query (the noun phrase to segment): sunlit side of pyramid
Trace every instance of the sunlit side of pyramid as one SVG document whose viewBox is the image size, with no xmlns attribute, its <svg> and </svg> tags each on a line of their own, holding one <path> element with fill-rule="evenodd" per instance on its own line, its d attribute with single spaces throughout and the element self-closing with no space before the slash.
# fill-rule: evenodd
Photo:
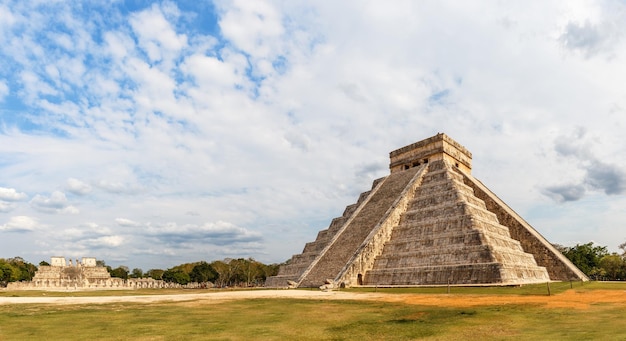
<svg viewBox="0 0 626 341">
<path fill-rule="evenodd" d="M 356 203 L 347 207 L 341 217 L 333 219 L 328 229 L 320 231 L 315 241 L 306 244 L 302 253 L 294 256 L 280 268 L 278 275 L 267 279 L 266 286 L 273 287 L 291 286 L 308 287 L 320 286 L 329 281 L 338 285 L 354 286 L 361 285 L 394 286 L 457 284 L 480 284 L 511 285 L 546 282 L 552 280 L 587 280 L 586 276 L 561 254 L 542 236 L 471 174 L 471 152 L 444 134 L 439 134 L 390 153 L 390 175 L 374 181 L 371 190 L 361 194 Z"/>
</svg>

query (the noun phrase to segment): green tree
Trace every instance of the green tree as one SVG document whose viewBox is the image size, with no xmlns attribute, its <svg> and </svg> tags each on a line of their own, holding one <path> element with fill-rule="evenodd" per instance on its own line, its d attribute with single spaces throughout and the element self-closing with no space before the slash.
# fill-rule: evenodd
<svg viewBox="0 0 626 341">
<path fill-rule="evenodd" d="M 29 263 L 20 257 L 15 257 L 5 260 L 10 264 L 16 269 L 18 274 L 16 279 L 13 280 L 17 281 L 30 281 L 36 272 L 38 268 L 33 264 Z"/>
<path fill-rule="evenodd" d="M 51 266 L 49 265 L 51 264 L 46 261 L 41 261 L 40 263 L 39 261 L 39 266 Z"/>
<path fill-rule="evenodd" d="M 145 274 L 145 276 L 157 280 L 161 280 L 163 275 L 165 271 L 161 269 L 149 269 Z"/>
<path fill-rule="evenodd" d="M 277 275 L 281 264 L 275 263 L 267 265 L 264 265 L 263 270 L 262 280 L 264 283 L 268 276 L 269 277 Z"/>
<path fill-rule="evenodd" d="M 567 247 L 563 253 L 575 265 L 588 276 L 597 279 L 599 275 L 600 265 L 599 263 L 601 258 L 609 254 L 606 246 L 594 246 L 593 241 L 585 244 L 578 244 L 573 247 Z"/>
<path fill-rule="evenodd" d="M 19 269 L 15 267 L 4 259 L 0 259 L 0 286 L 5 287 L 10 282 L 17 281 L 20 275 Z"/>
<path fill-rule="evenodd" d="M 142 278 L 144 274 L 143 275 L 143 270 L 139 268 L 134 268 L 129 276 L 129 277 L 134 278 Z"/>
<path fill-rule="evenodd" d="M 247 259 L 239 259 L 240 263 L 241 272 L 243 276 L 243 284 L 246 286 L 255 286 L 262 285 L 267 277 L 266 273 L 268 269 L 266 265 L 253 259 L 252 257 Z"/>
<path fill-rule="evenodd" d="M 229 264 L 223 261 L 218 260 L 210 263 L 210 264 L 215 270 L 218 274 L 219 275 L 215 283 L 217 287 L 223 287 L 229 285 L 230 275 L 230 269 Z"/>
<path fill-rule="evenodd" d="M 179 269 L 167 269 L 163 274 L 162 279 L 167 282 L 172 282 L 184 285 L 190 282 L 190 278 L 188 274 L 183 271 Z"/>
<path fill-rule="evenodd" d="M 128 267 L 124 266 L 120 266 L 118 267 L 109 271 L 111 276 L 111 277 L 115 277 L 124 279 L 128 279 L 129 271 Z"/>
<path fill-rule="evenodd" d="M 604 270 L 605 278 L 603 279 L 610 280 L 621 280 L 626 278 L 626 273 L 625 275 L 626 267 L 626 263 L 623 257 L 615 253 L 604 256 L 600 259 L 599 264 L 600 268 Z"/>
<path fill-rule="evenodd" d="M 209 264 L 206 262 L 202 261 L 194 266 L 194 267 L 189 275 L 191 281 L 200 283 L 207 282 L 215 282 L 219 275 L 217 271 Z"/>
</svg>

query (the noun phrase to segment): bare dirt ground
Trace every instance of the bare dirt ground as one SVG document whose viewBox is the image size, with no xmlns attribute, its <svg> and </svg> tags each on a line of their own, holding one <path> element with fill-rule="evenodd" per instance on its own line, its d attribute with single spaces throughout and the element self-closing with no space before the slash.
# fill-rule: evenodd
<svg viewBox="0 0 626 341">
<path fill-rule="evenodd" d="M 209 304 L 232 300 L 260 298 L 287 298 L 321 300 L 364 300 L 438 306 L 461 307 L 515 304 L 534 304 L 543 305 L 549 308 L 563 308 L 588 309 L 592 304 L 609 303 L 626 307 L 626 291 L 602 290 L 597 290 L 586 292 L 578 292 L 570 290 L 560 294 L 549 296 L 530 295 L 526 296 L 506 295 L 405 294 L 383 293 L 359 293 L 340 291 L 331 291 L 327 292 L 311 290 L 250 290 L 248 291 L 231 291 L 194 294 L 159 295 L 115 296 L 74 297 L 0 297 L 0 305 L 15 304 L 59 304 L 63 305 L 121 303 L 121 302 L 136 303 L 180 302 L 196 305 Z"/>
</svg>

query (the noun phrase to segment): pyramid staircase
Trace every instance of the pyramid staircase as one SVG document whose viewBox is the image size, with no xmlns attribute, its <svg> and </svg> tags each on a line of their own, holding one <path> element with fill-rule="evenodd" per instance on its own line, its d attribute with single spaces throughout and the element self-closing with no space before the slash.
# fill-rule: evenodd
<svg viewBox="0 0 626 341">
<path fill-rule="evenodd" d="M 316 240 L 312 242 L 306 243 L 302 253 L 295 255 L 281 266 L 277 275 L 267 278 L 265 286 L 270 287 L 278 287 L 287 285 L 290 282 L 297 282 L 305 271 L 315 260 L 338 232 L 350 219 L 357 209 L 369 195 L 371 191 L 375 190 L 380 183 L 384 178 L 373 181 L 372 190 L 361 193 L 358 199 L 357 203 L 347 206 L 341 217 L 334 218 L 327 229 L 319 231 Z"/>
</svg>

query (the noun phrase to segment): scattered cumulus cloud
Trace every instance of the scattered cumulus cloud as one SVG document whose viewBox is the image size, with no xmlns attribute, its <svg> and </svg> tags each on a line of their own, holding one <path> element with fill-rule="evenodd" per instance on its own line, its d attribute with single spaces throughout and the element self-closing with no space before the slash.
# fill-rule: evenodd
<svg viewBox="0 0 626 341">
<path fill-rule="evenodd" d="M 22 192 L 19 192 L 12 188 L 8 188 L 0 187 L 0 200 L 5 201 L 19 201 L 23 200 L 27 198 L 26 194 Z"/>
<path fill-rule="evenodd" d="M 4 212 L 4 213 L 12 211 L 18 206 L 15 202 L 21 201 L 27 199 L 28 196 L 24 192 L 19 192 L 12 188 L 8 188 L 0 187 L 0 212 Z"/>
<path fill-rule="evenodd" d="M 71 178 L 67 180 L 67 184 L 66 189 L 70 192 L 77 195 L 85 195 L 90 193 L 92 189 L 90 185 L 79 180 L 74 178 Z"/>
<path fill-rule="evenodd" d="M 36 230 L 39 226 L 37 220 L 31 217 L 27 216 L 14 216 L 9 219 L 4 225 L 0 225 L 0 232 L 30 232 Z"/>
<path fill-rule="evenodd" d="M 160 62 L 165 57 L 171 58 L 177 55 L 180 50 L 187 45 L 187 37 L 183 34 L 177 34 L 168 18 L 165 17 L 161 7 L 157 4 L 153 4 L 151 8 L 132 15 L 130 19 L 130 23 L 139 40 L 139 45 L 146 53 L 151 62 Z M 165 3 L 163 9 L 170 14 L 170 19 L 175 19 L 179 15 L 178 10 L 175 6 Z M 166 53 L 168 56 L 162 56 Z"/>
<path fill-rule="evenodd" d="M 30 202 L 31 207 L 39 211 L 47 213 L 77 214 L 79 213 L 79 209 L 71 205 L 70 205 L 64 193 L 59 191 L 55 191 L 48 197 L 39 194 L 35 195 Z"/>
</svg>

